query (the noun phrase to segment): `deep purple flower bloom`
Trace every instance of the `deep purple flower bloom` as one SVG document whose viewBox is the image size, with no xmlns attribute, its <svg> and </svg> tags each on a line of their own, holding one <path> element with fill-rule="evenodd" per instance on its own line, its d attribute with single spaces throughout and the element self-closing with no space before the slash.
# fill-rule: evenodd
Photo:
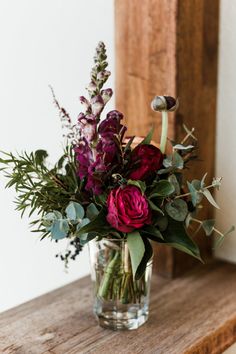
<svg viewBox="0 0 236 354">
<path fill-rule="evenodd" d="M 123 114 L 116 110 L 115 110 L 108 112 L 106 119 L 101 122 L 98 129 L 99 134 L 103 137 L 109 135 L 107 134 L 112 135 L 116 134 L 117 136 L 122 130 L 122 135 L 124 135 L 125 130 L 126 132 L 126 127 L 125 127 L 120 123 L 123 118 Z"/>
<path fill-rule="evenodd" d="M 102 193 L 103 181 L 103 177 L 104 173 L 108 170 L 104 163 L 102 155 L 97 154 L 95 161 L 89 166 L 88 171 L 88 177 L 86 186 L 86 190 L 92 190 L 95 195 L 97 195 Z"/>
<path fill-rule="evenodd" d="M 91 164 L 93 160 L 92 151 L 86 139 L 84 138 L 83 138 L 78 145 L 74 147 L 74 149 L 77 162 L 78 160 L 79 166 L 79 167 L 77 171 L 78 175 L 81 179 L 87 176 L 89 167 Z"/>
<path fill-rule="evenodd" d="M 96 149 L 99 154 L 103 154 L 104 163 L 109 164 L 113 162 L 115 157 L 117 156 L 118 151 L 118 147 L 115 141 L 112 137 L 108 135 L 109 136 L 103 137 L 101 137 L 98 142 L 97 147 Z"/>
</svg>

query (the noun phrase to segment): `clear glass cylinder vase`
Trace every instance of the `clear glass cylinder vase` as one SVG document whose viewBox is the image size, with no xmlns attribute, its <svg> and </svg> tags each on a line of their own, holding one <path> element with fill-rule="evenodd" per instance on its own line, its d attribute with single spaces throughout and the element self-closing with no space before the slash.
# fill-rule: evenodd
<svg viewBox="0 0 236 354">
<path fill-rule="evenodd" d="M 100 326 L 116 330 L 129 330 L 136 329 L 146 322 L 148 318 L 150 285 L 152 269 L 152 260 L 147 264 L 146 269 L 143 275 L 139 280 L 135 280 L 133 276 L 128 246 L 126 240 L 122 239 L 105 239 L 99 240 L 95 239 L 89 242 L 89 248 L 91 268 L 91 274 L 94 292 L 94 312 L 99 322 Z"/>
</svg>

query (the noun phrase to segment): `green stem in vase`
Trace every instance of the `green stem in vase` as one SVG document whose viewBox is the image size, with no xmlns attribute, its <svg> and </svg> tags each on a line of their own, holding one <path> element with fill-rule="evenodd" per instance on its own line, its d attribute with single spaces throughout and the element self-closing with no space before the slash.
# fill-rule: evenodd
<svg viewBox="0 0 236 354">
<path fill-rule="evenodd" d="M 115 270 L 118 264 L 120 264 L 120 252 L 116 251 L 113 257 L 105 269 L 104 274 L 101 285 L 99 287 L 98 292 L 98 296 L 106 300 L 113 280 L 115 276 Z"/>
</svg>

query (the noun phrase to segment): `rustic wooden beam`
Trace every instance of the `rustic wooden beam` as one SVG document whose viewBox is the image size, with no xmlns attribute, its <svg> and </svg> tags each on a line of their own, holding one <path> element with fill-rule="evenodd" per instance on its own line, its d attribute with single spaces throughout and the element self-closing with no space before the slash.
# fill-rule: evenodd
<svg viewBox="0 0 236 354">
<path fill-rule="evenodd" d="M 219 0 L 116 0 L 115 5 L 116 59 L 116 105 L 125 115 L 130 135 L 145 135 L 153 124 L 155 125 L 155 140 L 159 142 L 160 132 L 160 115 L 151 110 L 150 103 L 154 96 L 164 94 L 179 97 L 180 107 L 176 114 L 171 113 L 169 137 L 178 140 L 183 136 L 182 126 L 183 122 L 190 127 L 195 127 L 200 146 L 199 155 L 201 160 L 192 164 L 190 173 L 187 174 L 188 178 L 201 178 L 207 171 L 209 182 L 214 174 L 215 133 L 216 107 L 217 73 L 218 22 L 219 12 Z M 156 250 L 157 256 L 157 267 L 161 274 L 171 277 L 175 276 L 192 267 L 196 264 L 195 260 L 188 256 L 164 246 L 157 246 Z M 200 234 L 198 238 L 204 259 L 211 257 L 211 241 Z M 212 218 L 212 209 L 208 206 L 202 213 L 202 218 Z"/>
</svg>

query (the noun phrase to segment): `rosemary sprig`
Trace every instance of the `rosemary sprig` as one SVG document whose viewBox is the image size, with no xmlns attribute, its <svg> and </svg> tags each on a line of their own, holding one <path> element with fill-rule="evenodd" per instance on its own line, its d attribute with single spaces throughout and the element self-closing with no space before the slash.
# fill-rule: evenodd
<svg viewBox="0 0 236 354">
<path fill-rule="evenodd" d="M 6 188 L 14 187 L 17 193 L 15 202 L 16 206 L 16 210 L 21 211 L 21 218 L 29 208 L 29 216 L 35 213 L 39 216 L 30 223 L 34 226 L 38 224 L 38 228 L 32 231 L 43 233 L 43 237 L 48 234 L 41 221 L 43 215 L 53 210 L 63 211 L 71 200 L 73 200 L 78 192 L 78 180 L 76 175 L 73 149 L 67 146 L 62 156 L 51 170 L 46 166 L 46 159 L 48 155 L 45 150 L 38 150 L 29 154 L 26 152 L 14 155 L 13 153 L 1 152 L 4 158 L 0 158 L 0 163 L 4 166 L 0 169 L 5 172 L 5 176 L 9 179 Z"/>
</svg>

